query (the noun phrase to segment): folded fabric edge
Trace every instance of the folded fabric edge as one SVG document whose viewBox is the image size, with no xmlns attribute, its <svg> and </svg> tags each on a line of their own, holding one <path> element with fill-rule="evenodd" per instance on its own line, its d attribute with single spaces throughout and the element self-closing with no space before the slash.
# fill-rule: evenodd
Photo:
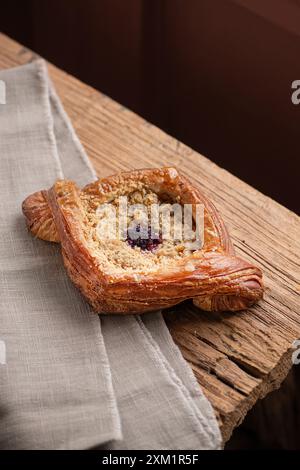
<svg viewBox="0 0 300 470">
<path fill-rule="evenodd" d="M 180 391 L 190 410 L 190 416 L 192 419 L 196 418 L 194 424 L 199 433 L 201 433 L 201 438 L 205 432 L 208 443 L 207 449 L 219 449 L 221 445 L 221 436 L 214 412 L 208 400 L 201 394 L 199 384 L 197 383 L 192 371 L 184 359 L 180 351 L 174 343 L 162 316 L 159 312 L 160 320 L 158 317 L 159 326 L 165 329 L 164 333 L 165 337 L 169 336 L 169 346 L 176 351 L 177 358 L 180 362 L 180 366 L 185 368 L 188 371 L 190 382 L 195 389 L 193 395 L 184 383 L 166 358 L 159 346 L 152 335 L 151 330 L 153 328 L 148 329 L 141 317 L 136 317 L 136 319 L 152 347 L 156 355 L 160 365 L 165 368 L 174 384 Z M 205 401 L 204 405 L 208 406 L 208 413 L 203 414 L 202 410 L 203 406 L 199 407 L 194 400 L 195 397 L 200 398 Z"/>
<path fill-rule="evenodd" d="M 67 131 L 69 132 L 72 139 L 78 155 L 90 173 L 91 179 L 85 183 L 87 184 L 98 179 L 98 177 L 94 168 L 85 151 L 83 146 L 78 137 L 70 120 L 62 104 L 60 99 L 57 94 L 54 86 L 48 74 L 47 74 L 50 96 L 50 102 L 53 109 L 61 118 L 61 120 L 65 126 Z"/>
<path fill-rule="evenodd" d="M 216 417 L 215 412 L 210 402 L 203 393 L 190 366 L 184 358 L 180 350 L 174 341 L 168 328 L 161 312 L 151 315 L 146 314 L 140 317 L 141 320 L 164 356 L 166 362 L 173 371 L 178 380 L 178 385 L 190 401 L 195 413 L 202 423 L 205 428 L 207 433 L 216 442 L 217 448 L 221 448 L 222 442 L 222 438 L 219 426 Z"/>
</svg>

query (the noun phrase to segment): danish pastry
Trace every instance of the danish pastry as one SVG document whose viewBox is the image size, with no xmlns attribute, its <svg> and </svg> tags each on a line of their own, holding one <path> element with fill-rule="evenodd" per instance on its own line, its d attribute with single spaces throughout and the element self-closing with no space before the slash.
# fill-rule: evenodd
<svg viewBox="0 0 300 470">
<path fill-rule="evenodd" d="M 80 190 L 74 182 L 60 179 L 50 189 L 37 192 L 27 197 L 22 206 L 29 230 L 38 238 L 48 241 L 60 243 L 65 267 L 70 277 L 97 313 L 116 313 L 120 314 L 139 313 L 169 307 L 188 299 L 193 299 L 194 304 L 203 310 L 226 311 L 235 311 L 247 308 L 263 297 L 263 284 L 261 270 L 235 255 L 233 246 L 225 226 L 214 206 L 202 193 L 174 168 L 165 168 L 138 170 L 120 173 L 94 182 Z M 188 244 L 174 233 L 179 218 L 175 220 L 175 207 L 192 207 L 192 227 Z M 203 207 L 202 217 L 203 225 L 201 244 L 196 240 L 195 209 L 199 205 Z M 164 210 L 168 217 L 169 237 L 163 237 L 161 221 Z M 156 230 L 150 229 L 148 215 L 156 207 Z M 124 220 L 122 205 L 125 197 L 128 205 Z"/>
</svg>

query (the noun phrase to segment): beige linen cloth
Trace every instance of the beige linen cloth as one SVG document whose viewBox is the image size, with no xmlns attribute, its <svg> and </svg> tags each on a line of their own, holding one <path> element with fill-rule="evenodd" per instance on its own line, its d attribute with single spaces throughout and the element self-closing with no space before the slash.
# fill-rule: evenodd
<svg viewBox="0 0 300 470">
<path fill-rule="evenodd" d="M 27 232 L 20 205 L 27 195 L 37 190 L 50 187 L 57 178 L 66 177 L 83 185 L 97 178 L 48 78 L 45 61 L 37 60 L 28 65 L 0 72 L 0 78 L 6 85 L 6 104 L 0 104 L 0 263 L 1 273 L 0 296 L 0 340 L 6 347 L 6 363 L 0 363 L 0 449 L 215 449 L 221 446 L 220 432 L 211 405 L 204 396 L 191 371 L 175 345 L 159 312 L 142 316 L 97 316 L 69 280 L 63 267 L 59 246 L 35 239 Z"/>
</svg>

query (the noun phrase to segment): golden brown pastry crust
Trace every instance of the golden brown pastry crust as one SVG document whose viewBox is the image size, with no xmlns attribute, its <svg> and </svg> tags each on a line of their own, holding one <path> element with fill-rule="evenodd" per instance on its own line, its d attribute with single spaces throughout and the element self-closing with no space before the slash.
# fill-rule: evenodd
<svg viewBox="0 0 300 470">
<path fill-rule="evenodd" d="M 61 243 L 64 263 L 70 277 L 97 313 L 139 313 L 169 307 L 191 298 L 195 305 L 205 310 L 235 311 L 247 308 L 263 296 L 262 270 L 235 256 L 233 246 L 224 223 L 211 202 L 194 186 L 174 168 L 161 168 L 130 171 L 118 174 L 97 181 L 80 190 L 73 181 L 58 180 L 50 190 L 37 192 L 27 198 L 23 203 L 23 211 L 29 228 L 34 235 L 41 239 Z M 107 274 L 101 268 L 86 239 L 85 230 L 89 225 L 80 193 L 86 198 L 95 198 L 99 201 L 106 202 L 112 193 L 134 190 L 139 182 L 157 193 L 164 193 L 173 198 L 179 200 L 181 204 L 197 204 L 202 203 L 205 207 L 205 222 L 206 232 L 204 246 L 200 251 L 178 261 L 176 270 L 142 274 L 137 277 L 129 273 L 115 274 Z M 186 269 L 192 258 L 193 270 Z"/>
</svg>

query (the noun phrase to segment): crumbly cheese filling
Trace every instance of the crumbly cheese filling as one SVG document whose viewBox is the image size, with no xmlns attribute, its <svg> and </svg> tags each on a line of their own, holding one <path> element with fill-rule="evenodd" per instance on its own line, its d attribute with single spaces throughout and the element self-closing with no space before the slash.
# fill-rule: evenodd
<svg viewBox="0 0 300 470">
<path fill-rule="evenodd" d="M 145 274 L 160 271 L 169 271 L 178 266 L 178 261 L 191 256 L 195 250 L 191 249 L 182 239 L 174 237 L 175 223 L 175 213 L 170 209 L 170 205 L 180 201 L 171 201 L 167 195 L 159 195 L 146 187 L 141 186 L 129 193 L 106 195 L 105 200 L 94 196 L 82 194 L 81 199 L 87 215 L 88 226 L 85 232 L 86 239 L 102 271 L 108 274 Z M 169 233 L 167 238 L 163 237 L 162 216 L 165 210 L 169 215 Z M 154 231 L 150 231 L 151 212 L 154 204 L 159 212 Z M 124 194 L 127 196 L 127 210 L 125 214 L 123 210 Z M 194 267 L 193 262 L 186 263 L 186 269 L 192 271 Z M 124 219 L 119 219 L 120 214 Z M 149 235 L 144 240 L 145 234 Z"/>
</svg>

